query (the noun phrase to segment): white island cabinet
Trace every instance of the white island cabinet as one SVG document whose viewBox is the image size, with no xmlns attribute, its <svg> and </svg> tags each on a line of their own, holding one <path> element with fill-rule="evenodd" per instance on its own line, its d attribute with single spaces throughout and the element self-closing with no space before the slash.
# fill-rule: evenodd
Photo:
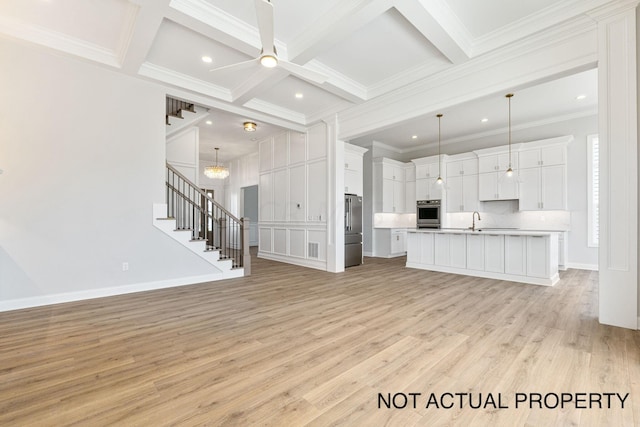
<svg viewBox="0 0 640 427">
<path fill-rule="evenodd" d="M 428 270 L 541 285 L 552 286 L 559 280 L 558 267 L 558 232 L 511 230 L 476 231 L 451 229 L 425 230 L 408 230 L 407 239 L 407 267 Z"/>
</svg>

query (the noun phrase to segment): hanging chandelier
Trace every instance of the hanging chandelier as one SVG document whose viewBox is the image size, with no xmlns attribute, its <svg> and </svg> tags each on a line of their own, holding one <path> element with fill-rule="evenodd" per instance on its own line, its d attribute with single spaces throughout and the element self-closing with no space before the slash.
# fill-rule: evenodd
<svg viewBox="0 0 640 427">
<path fill-rule="evenodd" d="M 216 147 L 216 161 L 214 166 L 209 166 L 205 167 L 204 172 L 205 176 L 212 179 L 226 179 L 229 175 L 229 171 L 226 167 L 218 165 L 218 152 L 219 148 Z"/>
</svg>

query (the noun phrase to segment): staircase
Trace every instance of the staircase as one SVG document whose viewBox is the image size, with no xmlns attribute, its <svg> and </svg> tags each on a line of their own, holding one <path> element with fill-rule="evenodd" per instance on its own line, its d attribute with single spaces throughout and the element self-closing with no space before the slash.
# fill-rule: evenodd
<svg viewBox="0 0 640 427">
<path fill-rule="evenodd" d="M 181 131 L 196 125 L 210 115 L 209 111 L 206 108 L 190 103 L 169 97 L 166 97 L 166 110 L 165 121 L 166 136 L 167 138 L 177 134 Z"/>
<path fill-rule="evenodd" d="M 251 258 L 249 252 L 249 225 L 247 220 L 236 218 L 169 164 L 166 164 L 166 204 L 155 204 L 153 210 L 153 225 L 208 262 L 220 272 L 220 280 L 230 278 L 250 275 Z"/>
</svg>

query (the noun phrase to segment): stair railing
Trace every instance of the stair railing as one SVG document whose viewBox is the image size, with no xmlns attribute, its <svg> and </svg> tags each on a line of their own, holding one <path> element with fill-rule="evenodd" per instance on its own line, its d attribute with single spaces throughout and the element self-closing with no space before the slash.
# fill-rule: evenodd
<svg viewBox="0 0 640 427">
<path fill-rule="evenodd" d="M 248 237 L 249 229 L 248 222 L 244 219 L 238 219 L 173 167 L 167 163 L 166 185 L 167 189 L 167 216 L 176 220 L 176 230 L 190 230 L 192 240 L 204 240 L 206 244 L 206 250 L 220 250 L 220 259 L 232 259 L 234 268 L 245 267 L 245 275 L 249 275 L 250 261 L 248 249 Z"/>
</svg>

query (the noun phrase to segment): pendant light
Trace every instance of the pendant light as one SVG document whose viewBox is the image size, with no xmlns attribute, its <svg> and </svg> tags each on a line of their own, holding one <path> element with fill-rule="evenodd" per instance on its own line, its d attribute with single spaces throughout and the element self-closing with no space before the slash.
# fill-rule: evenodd
<svg viewBox="0 0 640 427">
<path fill-rule="evenodd" d="M 436 178 L 436 183 L 440 185 L 444 184 L 443 183 L 443 180 L 441 176 L 441 119 L 443 115 L 444 114 L 437 114 L 438 120 L 438 173 L 439 171 L 437 180 Z"/>
<path fill-rule="evenodd" d="M 511 99 L 514 95 L 512 92 L 504 96 L 508 99 L 508 137 L 509 159 L 509 164 L 506 173 L 507 176 L 510 177 L 513 175 L 512 163 L 511 140 Z"/>
<path fill-rule="evenodd" d="M 229 171 L 226 167 L 218 165 L 218 152 L 219 148 L 215 148 L 216 155 L 216 159 L 215 166 L 209 166 L 205 167 L 204 172 L 205 176 L 212 179 L 226 179 L 229 175 Z"/>
</svg>

